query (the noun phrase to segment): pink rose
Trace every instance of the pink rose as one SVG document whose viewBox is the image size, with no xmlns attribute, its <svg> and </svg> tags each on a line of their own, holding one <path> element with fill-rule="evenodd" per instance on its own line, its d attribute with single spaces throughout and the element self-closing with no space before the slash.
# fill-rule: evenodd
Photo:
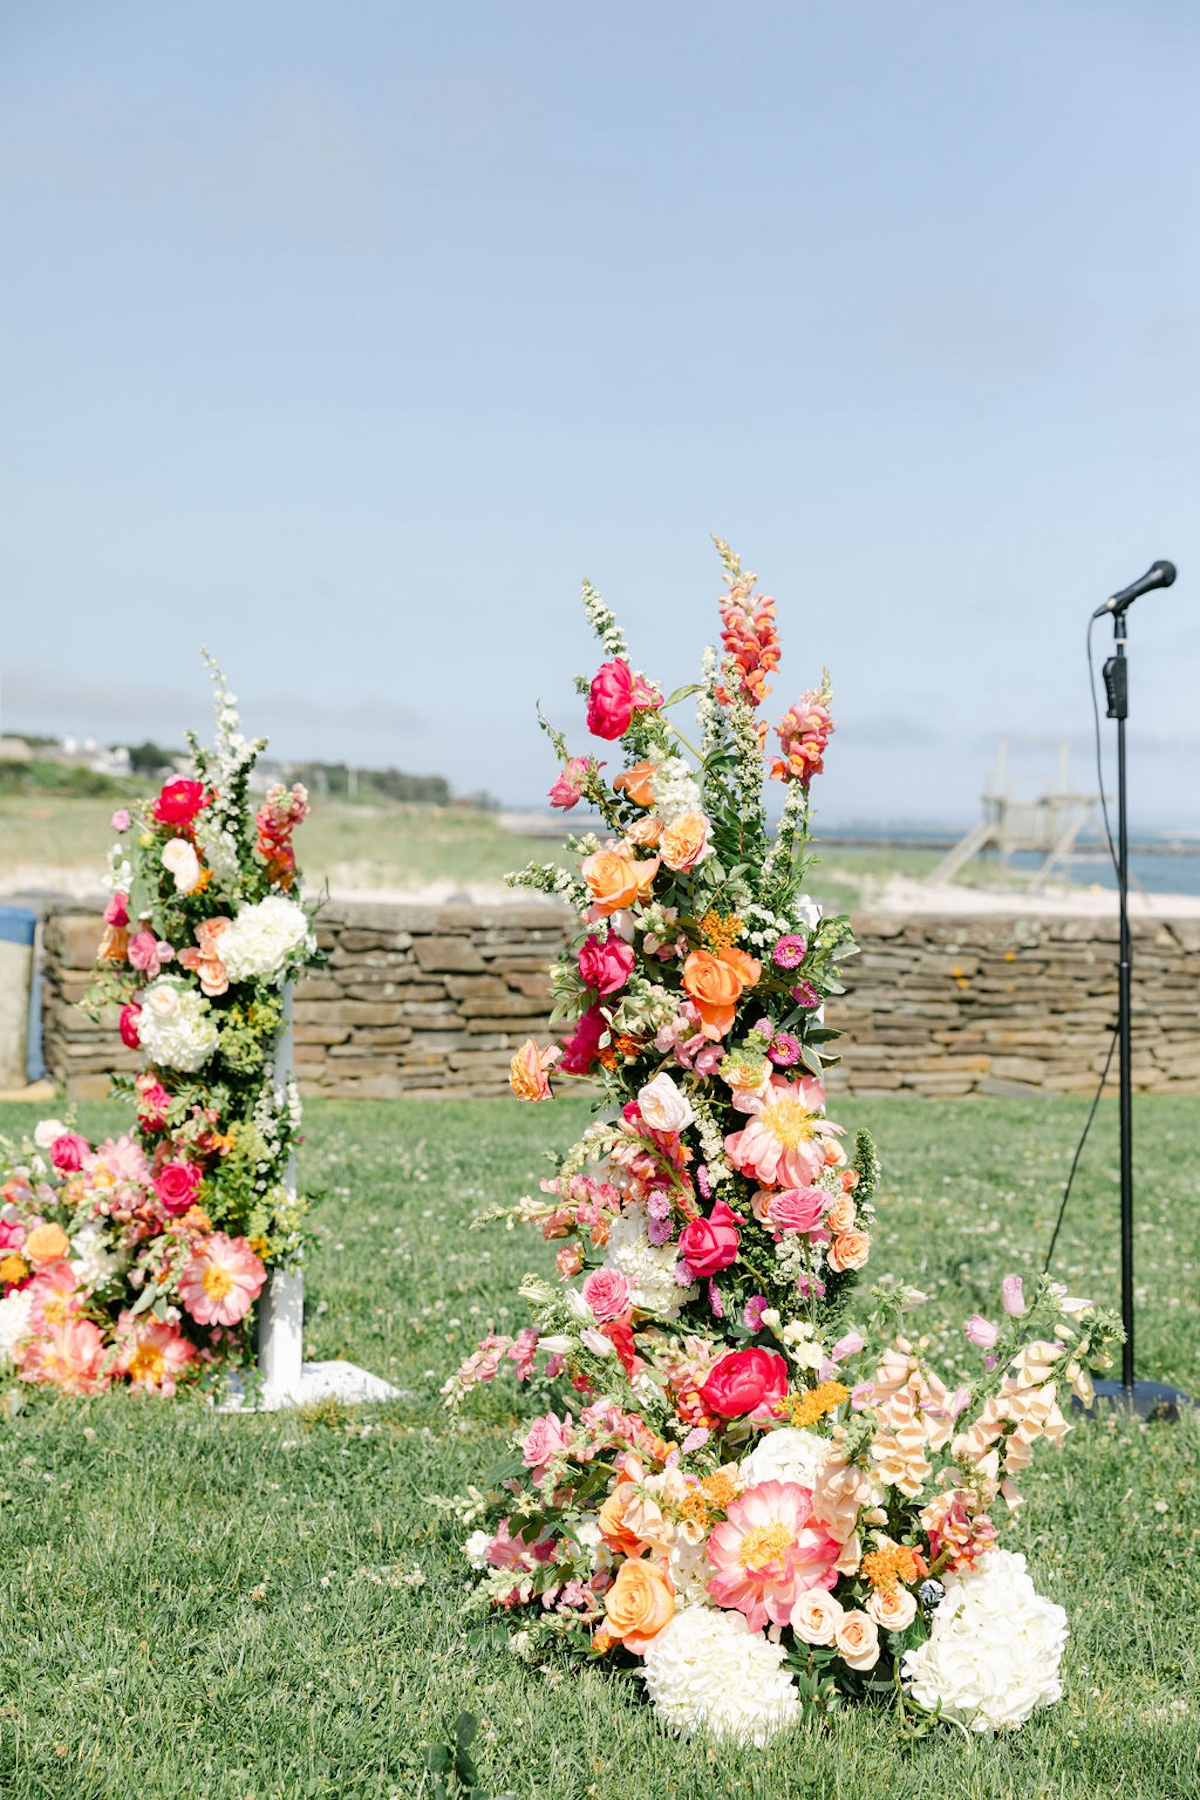
<svg viewBox="0 0 1200 1800">
<path fill-rule="evenodd" d="M 811 1232 L 820 1225 L 823 1211 L 830 1197 L 823 1189 L 810 1187 L 789 1189 L 772 1196 L 770 1202 L 770 1223 L 773 1228 L 798 1232 Z"/>
<path fill-rule="evenodd" d="M 152 980 L 157 975 L 160 965 L 159 946 L 154 933 L 144 928 L 134 933 L 130 939 L 127 952 L 130 963 L 134 968 L 147 973 Z"/>
<path fill-rule="evenodd" d="M 566 1074 L 587 1075 L 598 1057 L 600 1049 L 599 1039 L 608 1029 L 608 1022 L 596 1005 L 588 1009 L 579 1019 L 572 1037 L 564 1042 L 562 1057 L 559 1064 L 560 1071 Z"/>
<path fill-rule="evenodd" d="M 598 1323 L 606 1323 L 618 1318 L 629 1310 L 631 1303 L 631 1292 L 628 1280 L 624 1274 L 615 1269 L 601 1268 L 590 1272 L 582 1285 L 582 1295 L 590 1307 Z"/>
<path fill-rule="evenodd" d="M 523 1464 L 534 1471 L 535 1479 L 539 1478 L 546 1464 L 557 1454 L 569 1450 L 571 1417 L 568 1413 L 562 1422 L 552 1413 L 534 1419 L 523 1443 Z"/>
<path fill-rule="evenodd" d="M 139 1125 L 146 1131 L 158 1131 L 166 1127 L 170 1096 L 160 1083 L 148 1076 L 139 1076 L 135 1085 L 137 1094 L 136 1108 Z"/>
<path fill-rule="evenodd" d="M 117 928 L 128 926 L 129 922 L 128 903 L 129 895 L 122 892 L 116 892 L 112 897 L 106 907 L 103 915 L 105 924 Z"/>
<path fill-rule="evenodd" d="M 985 1350 L 993 1349 L 998 1337 L 998 1327 L 977 1314 L 972 1314 L 964 1329 L 967 1340 L 975 1346 Z"/>
<path fill-rule="evenodd" d="M 662 704 L 662 696 L 641 678 L 633 675 L 626 660 L 617 658 L 601 666 L 590 687 L 587 720 L 588 729 L 594 735 L 609 740 L 619 739 L 628 730 L 634 711 L 655 709 Z"/>
<path fill-rule="evenodd" d="M 567 811 L 575 806 L 581 797 L 589 765 L 588 758 L 571 758 L 563 766 L 549 793 L 549 799 L 552 806 Z"/>
<path fill-rule="evenodd" d="M 716 1362 L 698 1391 L 706 1409 L 725 1418 L 750 1417 L 754 1422 L 769 1423 L 774 1415 L 773 1409 L 787 1395 L 788 1367 L 783 1355 L 758 1347 L 729 1352 Z"/>
<path fill-rule="evenodd" d="M 724 1201 L 716 1200 L 708 1218 L 694 1219 L 680 1234 L 679 1244 L 681 1253 L 696 1276 L 709 1278 L 733 1263 L 737 1258 L 740 1242 L 740 1235 L 737 1217 Z"/>
<path fill-rule="evenodd" d="M 77 1133 L 67 1132 L 55 1139 L 50 1149 L 51 1161 L 60 1172 L 67 1173 L 78 1172 L 82 1167 L 83 1159 L 90 1151 L 90 1145 L 86 1138 Z"/>
<path fill-rule="evenodd" d="M 138 1023 L 141 1007 L 138 1002 L 130 1002 L 121 1008 L 119 1018 L 119 1034 L 125 1047 L 136 1050 L 140 1047 L 140 1035 Z"/>
<path fill-rule="evenodd" d="M 578 953 L 578 964 L 580 975 L 587 987 L 595 990 L 602 996 L 610 996 L 625 986 L 635 966 L 635 953 L 632 947 L 611 930 L 603 942 L 591 935 L 587 938 Z"/>
<path fill-rule="evenodd" d="M 178 1161 L 165 1164 L 153 1184 L 163 1209 L 172 1216 L 179 1216 L 187 1212 L 195 1202 L 203 1176 L 200 1166 L 190 1162 Z"/>
</svg>

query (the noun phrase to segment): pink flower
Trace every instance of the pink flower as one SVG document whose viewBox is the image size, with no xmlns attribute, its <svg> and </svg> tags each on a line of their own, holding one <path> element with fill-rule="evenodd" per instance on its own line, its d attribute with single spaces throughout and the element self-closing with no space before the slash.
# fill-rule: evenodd
<svg viewBox="0 0 1200 1800">
<path fill-rule="evenodd" d="M 977 1314 L 972 1314 L 964 1329 L 967 1340 L 973 1345 L 985 1350 L 993 1349 L 998 1337 L 998 1327 Z"/>
<path fill-rule="evenodd" d="M 865 1349 L 865 1340 L 855 1331 L 851 1330 L 836 1342 L 830 1352 L 830 1359 L 835 1365 L 855 1355 Z"/>
<path fill-rule="evenodd" d="M 599 1054 L 600 1048 L 599 1038 L 608 1030 L 608 1022 L 597 1006 L 591 1006 L 577 1021 L 575 1032 L 563 1045 L 563 1053 L 559 1066 L 563 1074 L 588 1075 Z"/>
<path fill-rule="evenodd" d="M 19 1373 L 21 1379 L 32 1383 L 56 1385 L 65 1393 L 77 1396 L 104 1392 L 110 1379 L 103 1369 L 104 1343 L 100 1329 L 90 1320 L 72 1316 L 31 1341 L 22 1361 Z"/>
<path fill-rule="evenodd" d="M 224 1232 L 213 1232 L 185 1266 L 179 1282 L 180 1299 L 186 1311 L 201 1325 L 235 1326 L 246 1314 L 266 1282 L 266 1268 L 244 1238 L 230 1239 Z"/>
<path fill-rule="evenodd" d="M 708 1540 L 707 1556 L 716 1571 L 706 1586 L 718 1605 L 743 1611 L 752 1631 L 762 1631 L 770 1621 L 780 1625 L 790 1623 L 791 1612 L 802 1593 L 815 1588 L 832 1589 L 841 1548 L 823 1527 L 812 1523 L 812 1490 L 791 1482 L 767 1481 L 751 1487 L 729 1505 L 726 1520 L 715 1527 Z"/>
<path fill-rule="evenodd" d="M 792 996 L 799 1006 L 807 1010 L 815 1010 L 821 1004 L 819 995 L 811 983 L 806 980 L 800 980 L 791 989 Z"/>
<path fill-rule="evenodd" d="M 151 931 L 143 928 L 130 937 L 127 954 L 132 966 L 147 975 L 148 980 L 153 981 L 158 975 L 162 962 L 170 959 L 174 952 L 170 945 L 162 946 Z M 169 953 L 165 958 L 162 953 L 164 948 Z"/>
<path fill-rule="evenodd" d="M 827 704 L 829 692 L 826 688 L 808 691 L 785 715 L 776 729 L 783 755 L 774 761 L 771 772 L 772 779 L 797 780 L 806 790 L 814 776 L 822 772 L 824 752 L 834 729 L 834 721 Z"/>
<path fill-rule="evenodd" d="M 128 903 L 129 897 L 127 893 L 117 892 L 112 896 L 105 909 L 103 917 L 106 925 L 119 928 L 128 926 L 129 922 Z"/>
<path fill-rule="evenodd" d="M 90 1152 L 90 1145 L 87 1139 L 77 1133 L 67 1131 L 53 1141 L 50 1150 L 51 1161 L 61 1173 L 77 1173 L 83 1167 L 83 1160 Z"/>
<path fill-rule="evenodd" d="M 129 829 L 131 824 L 131 816 L 128 810 L 124 808 L 119 808 L 112 813 L 111 822 L 112 829 L 120 833 Z"/>
<path fill-rule="evenodd" d="M 573 1242 L 561 1247 L 556 1254 L 556 1266 L 559 1273 L 564 1279 L 568 1279 L 578 1273 L 583 1265 L 583 1252 L 579 1244 Z"/>
<path fill-rule="evenodd" d="M 139 1124 L 143 1130 L 152 1132 L 164 1129 L 167 1123 L 171 1096 L 153 1076 L 142 1074 L 137 1077 L 135 1082 L 137 1115 Z"/>
<path fill-rule="evenodd" d="M 618 1270 L 606 1268 L 592 1270 L 582 1284 L 582 1294 L 599 1323 L 605 1323 L 616 1319 L 629 1310 L 631 1303 L 631 1290 L 627 1277 Z"/>
<path fill-rule="evenodd" d="M 197 1358 L 196 1349 L 182 1334 L 177 1326 L 126 1311 L 120 1314 L 117 1327 L 119 1353 L 114 1366 L 114 1373 L 130 1377 L 131 1392 L 157 1393 L 169 1398 L 176 1393 L 178 1373 Z"/>
<path fill-rule="evenodd" d="M 759 1347 L 728 1352 L 717 1360 L 698 1391 L 706 1409 L 725 1418 L 747 1418 L 753 1423 L 765 1425 L 773 1422 L 777 1405 L 787 1396 L 788 1366 L 782 1354 Z"/>
<path fill-rule="evenodd" d="M 82 1304 L 77 1277 L 69 1262 L 62 1261 L 42 1270 L 30 1281 L 26 1290 L 31 1300 L 29 1322 L 33 1334 L 44 1336 L 65 1325 L 81 1311 Z"/>
<path fill-rule="evenodd" d="M 679 1247 L 694 1276 L 709 1277 L 729 1266 L 737 1259 L 740 1243 L 739 1219 L 724 1201 L 718 1200 L 713 1203 L 709 1217 L 692 1220 L 680 1234 Z"/>
<path fill-rule="evenodd" d="M 753 1114 L 743 1131 L 726 1136 L 725 1147 L 736 1169 L 766 1186 L 809 1188 L 826 1164 L 826 1150 L 840 1130 L 821 1115 L 825 1092 L 822 1083 L 810 1075 L 793 1082 L 775 1074 L 764 1097 L 751 1099 L 746 1106 Z"/>
<path fill-rule="evenodd" d="M 779 939 L 772 954 L 774 963 L 780 968 L 790 970 L 798 966 L 802 962 L 807 950 L 807 940 L 800 934 L 788 934 Z"/>
<path fill-rule="evenodd" d="M 565 810 L 573 808 L 581 798 L 583 787 L 589 768 L 589 758 L 571 758 L 565 763 L 549 792 L 549 799 L 552 806 Z"/>
<path fill-rule="evenodd" d="M 596 991 L 602 996 L 612 995 L 624 987 L 633 971 L 636 959 L 634 949 L 614 932 L 610 931 L 603 942 L 594 936 L 589 936 L 580 948 L 578 955 L 579 973 L 586 986 Z"/>
<path fill-rule="evenodd" d="M 189 1161 L 176 1161 L 165 1164 L 154 1181 L 154 1189 L 165 1212 L 173 1216 L 180 1216 L 188 1211 L 196 1200 L 203 1177 L 203 1171 L 200 1166 Z"/>
<path fill-rule="evenodd" d="M 159 824 L 176 825 L 188 825 L 205 804 L 207 798 L 202 782 L 178 778 L 164 785 L 153 809 L 155 819 Z"/>
<path fill-rule="evenodd" d="M 801 1043 L 792 1033 L 778 1033 L 773 1037 L 767 1052 L 769 1059 L 778 1067 L 792 1067 L 801 1060 Z"/>
<path fill-rule="evenodd" d="M 119 1034 L 126 1047 L 137 1050 L 140 1046 L 139 1018 L 141 1007 L 139 1002 L 129 1002 L 121 1008 L 119 1016 Z"/>
<path fill-rule="evenodd" d="M 662 705 L 662 696 L 639 676 L 634 676 L 625 660 L 619 658 L 603 664 L 591 683 L 587 715 L 587 727 L 593 735 L 609 740 L 619 739 L 628 729 L 635 711 L 654 709 Z"/>
<path fill-rule="evenodd" d="M 523 1443 L 523 1464 L 533 1471 L 535 1480 L 540 1478 L 546 1466 L 555 1455 L 569 1451 L 570 1445 L 570 1430 L 572 1423 L 570 1413 L 561 1421 L 552 1413 L 533 1419 Z"/>
<path fill-rule="evenodd" d="M 1002 1282 L 1002 1302 L 1006 1313 L 1012 1316 L 1022 1316 L 1026 1310 L 1026 1303 L 1024 1299 L 1022 1278 L 1018 1276 L 1007 1276 Z"/>
<path fill-rule="evenodd" d="M 23 1245 L 26 1233 L 26 1228 L 24 1224 L 18 1221 L 11 1222 L 0 1219 L 0 1252 L 19 1251 Z"/>
<path fill-rule="evenodd" d="M 826 1191 L 817 1187 L 807 1186 L 802 1188 L 789 1189 L 772 1196 L 770 1202 L 770 1222 L 773 1229 L 799 1232 L 811 1232 L 820 1226 L 823 1211 L 831 1198 Z"/>
<path fill-rule="evenodd" d="M 507 1353 L 508 1357 L 515 1362 L 518 1380 L 525 1381 L 532 1377 L 539 1338 L 538 1330 L 532 1327 L 521 1328 Z"/>
</svg>

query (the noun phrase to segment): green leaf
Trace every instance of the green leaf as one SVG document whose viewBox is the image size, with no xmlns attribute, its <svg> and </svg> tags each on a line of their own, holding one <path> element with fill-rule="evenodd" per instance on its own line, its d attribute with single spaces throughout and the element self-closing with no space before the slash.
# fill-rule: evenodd
<svg viewBox="0 0 1200 1800">
<path fill-rule="evenodd" d="M 478 1720 L 474 1714 L 468 1711 L 463 1711 L 459 1716 L 455 1724 L 454 1731 L 456 1740 L 461 1749 L 473 1743 L 478 1730 Z"/>
<path fill-rule="evenodd" d="M 425 1765 L 431 1774 L 438 1774 L 449 1773 L 453 1767 L 453 1755 L 451 1750 L 447 1745 L 439 1744 L 428 1747 L 425 1753 Z"/>
<path fill-rule="evenodd" d="M 664 700 L 662 710 L 668 709 L 682 700 L 702 691 L 702 684 L 690 684 L 679 687 Z"/>
</svg>

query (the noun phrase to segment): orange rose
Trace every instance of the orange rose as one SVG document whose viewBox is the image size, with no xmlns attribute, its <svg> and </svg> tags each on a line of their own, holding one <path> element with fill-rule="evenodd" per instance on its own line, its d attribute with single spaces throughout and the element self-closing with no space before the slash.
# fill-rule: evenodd
<svg viewBox="0 0 1200 1800">
<path fill-rule="evenodd" d="M 510 1061 L 510 1087 L 519 1100 L 531 1102 L 543 1101 L 552 1097 L 548 1074 L 550 1068 L 561 1053 L 560 1047 L 552 1046 L 540 1051 L 534 1039 L 529 1039 L 521 1046 Z"/>
<path fill-rule="evenodd" d="M 683 872 L 693 869 L 708 852 L 709 821 L 701 811 L 691 811 L 681 815 L 663 832 L 661 844 L 661 857 L 666 866 L 674 871 Z"/>
<path fill-rule="evenodd" d="M 610 1549 L 628 1557 L 635 1557 L 644 1547 L 641 1538 L 624 1525 L 625 1510 L 634 1497 L 632 1480 L 622 1477 L 613 1491 L 606 1499 L 599 1510 L 597 1522 L 602 1536 Z"/>
<path fill-rule="evenodd" d="M 849 1194 L 845 1194 L 835 1200 L 826 1213 L 824 1223 L 833 1234 L 847 1233 L 854 1226 L 856 1217 L 856 1206 Z"/>
<path fill-rule="evenodd" d="M 69 1253 L 70 1245 L 66 1232 L 58 1225 L 51 1223 L 37 1226 L 28 1234 L 23 1247 L 26 1258 L 35 1266 L 44 1266 L 62 1261 Z"/>
<path fill-rule="evenodd" d="M 643 760 L 614 779 L 613 786 L 616 792 L 624 791 L 633 804 L 646 809 L 652 806 L 654 799 L 653 779 L 657 769 L 657 764 Z"/>
<path fill-rule="evenodd" d="M 97 960 L 119 962 L 126 960 L 129 934 L 127 928 L 120 926 L 106 925 L 97 952 Z"/>
<path fill-rule="evenodd" d="M 629 1559 L 622 1564 L 614 1584 L 606 1596 L 606 1617 L 604 1629 L 610 1638 L 622 1640 L 627 1650 L 641 1655 L 669 1622 L 675 1611 L 674 1588 L 666 1568 L 642 1559 Z"/>
<path fill-rule="evenodd" d="M 659 867 L 658 859 L 634 862 L 630 857 L 615 850 L 600 850 L 587 857 L 581 865 L 582 873 L 600 914 L 610 914 L 633 904 L 651 885 Z"/>
<path fill-rule="evenodd" d="M 835 1236 L 828 1252 L 827 1260 L 830 1268 L 837 1272 L 861 1269 L 868 1259 L 870 1244 L 869 1234 L 857 1229 L 850 1229 Z"/>
<path fill-rule="evenodd" d="M 761 965 L 745 953 L 730 946 L 716 954 L 706 950 L 693 951 L 686 960 L 683 971 L 683 985 L 700 1013 L 702 1034 L 716 1041 L 733 1025 L 736 1004 L 745 988 L 755 984 L 761 973 Z"/>
</svg>

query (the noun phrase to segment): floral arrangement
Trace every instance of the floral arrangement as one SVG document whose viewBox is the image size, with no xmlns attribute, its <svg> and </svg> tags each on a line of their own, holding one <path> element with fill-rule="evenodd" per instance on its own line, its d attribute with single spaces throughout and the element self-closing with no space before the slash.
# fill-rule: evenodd
<svg viewBox="0 0 1200 1800">
<path fill-rule="evenodd" d="M 4 1145 L 0 1213 L 0 1366 L 14 1366 L 20 1379 L 78 1393 L 95 1393 L 118 1381 L 167 1395 L 220 1362 L 243 1360 L 252 1310 L 272 1266 L 295 1262 L 304 1250 L 303 1209 L 288 1172 L 302 1112 L 296 1082 L 274 1062 L 286 1012 L 286 983 L 318 955 L 309 912 L 294 896 L 298 872 L 291 836 L 309 809 L 304 787 L 272 787 L 254 812 L 248 778 L 266 742 L 241 736 L 236 700 L 207 656 L 216 687 L 216 737 L 211 752 L 189 734 L 193 775 L 168 781 L 155 798 L 116 813 L 106 884 L 110 893 L 89 1008 L 118 1007 L 121 1039 L 146 1059 L 138 1075 L 113 1078 L 135 1107 L 134 1129 L 95 1146 L 59 1119 L 44 1120 L 24 1146 Z"/>
<path fill-rule="evenodd" d="M 758 715 L 779 657 L 774 605 L 720 539 L 722 652 L 705 651 L 700 683 L 669 695 L 631 665 L 616 619 L 587 585 L 583 602 L 607 658 L 584 692 L 590 732 L 624 753 L 614 780 L 547 725 L 562 765 L 550 799 L 566 811 L 585 798 L 602 815 L 607 835 L 571 838 L 579 873 L 533 864 L 511 880 L 566 897 L 579 912 L 578 934 L 552 974 L 564 1044 L 526 1044 L 512 1062 L 512 1087 L 523 1100 L 544 1101 L 561 1075 L 600 1084 L 601 1114 L 533 1195 L 494 1217 L 533 1224 L 557 1244 L 558 1284 L 531 1274 L 521 1286 L 534 1320 L 514 1338 L 490 1332 L 443 1389 L 452 1407 L 511 1362 L 519 1379 L 542 1382 L 550 1407 L 518 1433 L 513 1458 L 483 1489 L 445 1503 L 476 1528 L 465 1546 L 483 1604 L 517 1616 L 512 1648 L 533 1658 L 551 1641 L 587 1657 L 631 1660 L 666 1725 L 762 1742 L 812 1708 L 872 1697 L 981 1731 L 1017 1725 L 1058 1696 L 1065 1613 L 1035 1593 L 1021 1556 L 999 1547 L 1000 1524 L 1022 1504 L 1017 1482 L 1038 1440 L 1063 1441 L 1067 1391 L 1089 1397 L 1089 1366 L 1107 1366 L 1117 1321 L 1044 1279 L 1028 1298 L 1016 1276 L 1005 1282 L 1003 1324 L 972 1318 L 966 1337 L 986 1355 L 976 1380 L 950 1391 L 904 1322 L 925 1297 L 888 1279 L 860 1288 L 870 1256 L 878 1159 L 866 1132 L 850 1143 L 825 1110 L 824 1071 L 834 1033 L 822 1014 L 853 944 L 846 918 L 822 918 L 804 892 L 811 790 L 833 729 L 828 676 L 783 715 L 767 771 L 767 728 Z M 772 836 L 764 807 L 764 772 L 785 784 L 781 818 Z M 698 695 L 698 744 L 689 744 L 668 714 Z"/>
</svg>

